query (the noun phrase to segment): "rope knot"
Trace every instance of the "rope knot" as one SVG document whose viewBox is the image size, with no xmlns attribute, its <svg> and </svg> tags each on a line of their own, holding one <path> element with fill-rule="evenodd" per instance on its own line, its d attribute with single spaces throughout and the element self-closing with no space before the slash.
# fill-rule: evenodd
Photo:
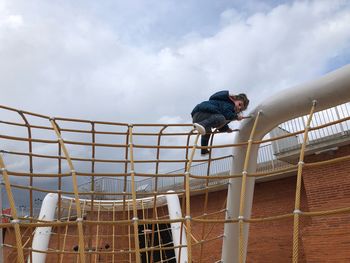
<svg viewBox="0 0 350 263">
<path fill-rule="evenodd" d="M 11 219 L 11 224 L 19 224 L 20 222 L 20 220 L 18 219 L 13 219 L 12 221 Z"/>
</svg>

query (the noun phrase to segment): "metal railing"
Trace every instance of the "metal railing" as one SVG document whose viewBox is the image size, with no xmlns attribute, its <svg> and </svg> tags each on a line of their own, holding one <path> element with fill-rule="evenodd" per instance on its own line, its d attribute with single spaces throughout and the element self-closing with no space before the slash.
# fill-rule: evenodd
<svg viewBox="0 0 350 263">
<path fill-rule="evenodd" d="M 350 120 L 346 120 L 339 123 L 320 129 L 310 131 L 308 135 L 308 145 L 329 141 L 348 136 L 350 129 Z M 343 119 L 350 116 L 350 103 L 346 103 L 322 111 L 314 113 L 310 127 L 312 128 Z M 283 123 L 270 132 L 271 137 L 274 137 L 297 132 L 304 130 L 307 116 L 302 116 Z M 282 139 L 272 143 L 274 154 L 277 154 L 299 148 L 304 138 L 304 134 L 302 133 L 294 136 Z"/>
<path fill-rule="evenodd" d="M 213 175 L 228 174 L 231 167 L 233 156 L 229 155 L 217 159 L 208 164 L 208 161 L 193 165 L 191 168 L 191 174 L 203 176 L 209 175 Z M 94 180 L 94 188 L 96 192 L 124 192 L 124 179 L 120 179 L 112 177 L 102 177 Z M 157 184 L 157 190 L 164 191 L 178 189 L 184 187 L 184 177 L 177 177 L 158 177 Z M 148 192 L 153 192 L 155 189 L 155 178 L 148 178 L 135 181 L 135 188 L 137 193 Z M 90 193 L 92 182 L 90 181 L 79 185 L 79 192 L 85 192 Z M 203 186 L 203 180 L 191 180 L 191 189 L 199 189 Z M 185 168 L 180 168 L 167 173 L 167 175 L 174 174 L 185 174 Z M 126 180 L 126 192 L 131 192 L 131 180 Z M 119 199 L 115 196 L 98 196 L 95 198 L 112 199 Z M 209 185 L 219 184 L 216 180 L 210 180 Z M 228 180 L 220 180 L 220 184 L 225 182 Z"/>
</svg>

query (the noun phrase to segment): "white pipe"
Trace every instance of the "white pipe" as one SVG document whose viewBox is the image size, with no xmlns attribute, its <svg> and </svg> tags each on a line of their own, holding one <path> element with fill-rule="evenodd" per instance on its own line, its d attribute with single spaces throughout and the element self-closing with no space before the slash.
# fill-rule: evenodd
<svg viewBox="0 0 350 263">
<path fill-rule="evenodd" d="M 107 208 L 108 209 L 112 208 L 112 206 L 115 211 L 123 211 L 125 204 L 126 203 L 132 205 L 133 200 L 131 199 L 126 199 L 125 201 L 121 200 L 99 200 L 99 204 L 101 205 L 101 209 Z M 153 208 L 154 202 L 154 197 L 148 197 L 144 198 L 136 199 L 136 205 L 137 209 L 144 209 Z M 156 207 L 160 207 L 166 205 L 166 199 L 165 195 L 158 195 L 156 199 Z M 85 207 L 84 210 L 87 211 L 91 211 L 91 199 L 82 199 L 80 198 L 79 200 L 82 205 L 83 202 Z M 61 195 L 61 201 L 67 205 L 69 205 L 71 201 L 75 202 L 75 198 L 73 197 L 69 197 Z"/>
<path fill-rule="evenodd" d="M 56 209 L 58 200 L 58 195 L 53 193 L 48 193 L 45 197 L 42 204 L 38 220 L 53 221 L 54 219 Z M 50 239 L 52 227 L 37 227 L 35 231 L 34 237 L 33 239 L 32 248 L 35 250 L 47 251 Z M 45 263 L 46 257 L 46 253 L 32 252 L 32 263 Z M 30 257 L 28 257 L 28 263 L 30 263 Z"/>
<path fill-rule="evenodd" d="M 170 219 L 181 219 L 182 217 L 181 207 L 180 204 L 179 199 L 177 194 L 168 194 L 166 195 L 168 206 L 168 210 Z M 171 228 L 174 246 L 180 246 L 178 245 L 186 246 L 187 244 L 186 239 L 186 235 L 184 227 L 182 229 L 182 235 L 181 232 L 181 223 L 179 222 L 174 222 L 176 223 L 171 223 Z M 179 257 L 179 253 L 180 249 L 179 248 L 175 248 L 175 252 L 176 260 L 177 263 L 187 263 L 187 247 L 182 247 L 181 250 L 181 254 L 180 261 L 178 261 Z M 171 192 L 175 192 L 171 190 L 167 192 Z M 180 238 L 181 235 L 181 240 Z"/>
<path fill-rule="evenodd" d="M 312 101 L 317 100 L 316 112 L 350 101 L 350 65 L 348 65 L 330 73 L 315 81 L 285 90 L 268 98 L 261 104 L 253 110 L 251 114 L 256 116 L 257 112 L 261 111 L 255 134 L 253 140 L 261 140 L 268 132 L 281 123 L 294 118 L 308 114 L 312 105 Z M 238 248 L 239 235 L 238 234 L 238 224 L 225 224 L 224 231 L 224 235 L 221 261 L 224 263 L 230 263 L 237 262 L 239 253 Z M 239 210 L 241 186 L 241 179 L 231 179 L 228 190 L 227 207 L 226 218 L 237 218 L 239 214 Z M 235 135 L 234 143 L 245 142 L 249 139 L 249 136 L 253 126 L 254 118 L 243 121 L 240 127 L 240 132 Z M 255 178 L 249 178 L 247 183 L 244 218 L 250 218 L 253 199 Z M 242 173 L 246 149 L 234 149 L 234 156 L 232 173 Z M 255 172 L 257 159 L 258 145 L 253 145 L 249 162 L 248 172 Z M 244 230 L 245 248 L 245 258 L 246 256 L 249 225 L 245 224 Z"/>
</svg>

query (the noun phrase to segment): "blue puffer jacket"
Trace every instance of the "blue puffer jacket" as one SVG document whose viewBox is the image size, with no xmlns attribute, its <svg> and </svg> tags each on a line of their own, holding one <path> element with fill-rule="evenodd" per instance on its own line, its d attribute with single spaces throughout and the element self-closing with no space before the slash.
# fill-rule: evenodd
<svg viewBox="0 0 350 263">
<path fill-rule="evenodd" d="M 205 112 L 224 115 L 226 119 L 231 121 L 237 119 L 237 114 L 235 110 L 235 106 L 233 102 L 230 100 L 229 95 L 229 91 L 225 90 L 226 91 L 220 91 L 214 94 L 210 97 L 208 101 L 205 101 L 195 106 L 195 107 L 191 113 L 192 117 L 195 113 L 200 112 Z"/>
</svg>

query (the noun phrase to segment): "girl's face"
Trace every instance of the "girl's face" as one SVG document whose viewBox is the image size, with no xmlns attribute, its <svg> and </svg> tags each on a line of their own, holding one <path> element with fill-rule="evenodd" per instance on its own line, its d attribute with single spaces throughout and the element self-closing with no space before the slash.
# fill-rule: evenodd
<svg viewBox="0 0 350 263">
<path fill-rule="evenodd" d="M 237 112 L 241 112 L 244 108 L 244 104 L 242 100 L 234 100 L 235 108 Z"/>
</svg>

